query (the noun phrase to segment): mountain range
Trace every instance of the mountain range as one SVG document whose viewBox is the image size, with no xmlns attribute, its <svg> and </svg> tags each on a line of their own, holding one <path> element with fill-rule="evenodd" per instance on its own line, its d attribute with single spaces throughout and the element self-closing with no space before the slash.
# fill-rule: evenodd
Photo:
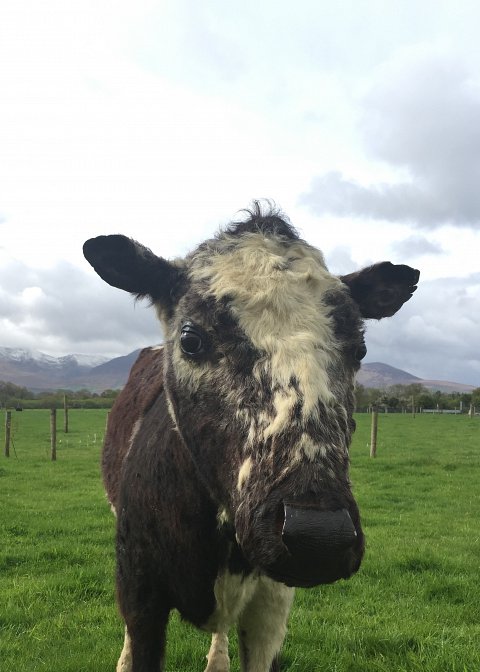
<svg viewBox="0 0 480 672">
<path fill-rule="evenodd" d="M 380 362 L 373 362 L 371 363 L 363 363 L 361 369 L 357 375 L 357 383 L 364 385 L 365 387 L 385 389 L 393 385 L 402 385 L 419 384 L 428 389 L 434 391 L 438 390 L 445 393 L 457 392 L 464 393 L 471 392 L 476 386 L 448 381 L 423 379 L 405 371 Z"/>
<path fill-rule="evenodd" d="M 19 386 L 25 387 L 34 392 L 47 390 L 66 389 L 76 390 L 85 388 L 94 392 L 101 392 L 107 389 L 117 389 L 123 387 L 128 377 L 129 371 L 141 350 L 137 350 L 127 355 L 110 359 L 100 356 L 90 356 L 74 354 L 61 357 L 55 357 L 33 350 L 0 347 L 0 381 L 11 382 Z"/>
<path fill-rule="evenodd" d="M 55 357 L 33 350 L 0 347 L 0 381 L 11 382 L 19 386 L 25 387 L 35 392 L 46 390 L 67 389 L 76 390 L 85 388 L 95 392 L 123 387 L 128 377 L 129 371 L 141 350 L 136 350 L 124 356 L 109 359 L 104 357 L 74 354 L 61 357 Z M 396 384 L 405 385 L 419 383 L 428 389 L 446 392 L 471 392 L 474 386 L 449 381 L 425 380 L 405 371 L 383 363 L 374 362 L 363 364 L 356 381 L 366 387 L 386 388 Z"/>
</svg>

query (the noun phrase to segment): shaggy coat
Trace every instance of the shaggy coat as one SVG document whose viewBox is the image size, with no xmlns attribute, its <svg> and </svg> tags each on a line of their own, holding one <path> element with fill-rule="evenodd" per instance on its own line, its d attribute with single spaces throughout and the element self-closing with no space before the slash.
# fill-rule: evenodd
<svg viewBox="0 0 480 672">
<path fill-rule="evenodd" d="M 105 282 L 141 297 L 148 296 L 157 310 L 165 338 L 164 346 L 143 349 L 111 413 L 104 448 L 102 467 L 107 494 L 117 517 L 117 588 L 119 605 L 126 624 L 125 644 L 116 670 L 124 672 L 157 672 L 164 669 L 165 631 L 170 610 L 175 609 L 191 623 L 213 633 L 206 672 L 228 672 L 228 632 L 233 625 L 238 629 L 242 672 L 273 672 L 279 669 L 279 656 L 295 586 L 311 586 L 350 577 L 359 568 L 364 550 L 364 537 L 348 474 L 348 451 L 354 426 L 354 377 L 365 351 L 363 319 L 392 316 L 415 291 L 419 271 L 385 262 L 340 278 L 329 273 L 320 251 L 300 239 L 293 227 L 276 211 L 263 212 L 257 203 L 244 221 L 234 223 L 181 260 L 167 261 L 125 236 L 101 236 L 84 243 L 85 256 Z"/>
</svg>

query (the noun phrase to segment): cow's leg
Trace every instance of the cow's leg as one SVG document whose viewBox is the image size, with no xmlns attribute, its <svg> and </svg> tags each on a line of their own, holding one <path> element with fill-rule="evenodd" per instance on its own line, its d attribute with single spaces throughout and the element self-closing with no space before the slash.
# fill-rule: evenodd
<svg viewBox="0 0 480 672">
<path fill-rule="evenodd" d="M 126 581 L 124 571 L 117 572 L 117 591 L 120 610 L 123 616 L 126 626 L 125 643 L 117 667 L 117 672 L 162 672 L 165 652 L 166 629 L 170 610 L 170 606 L 166 597 L 157 585 L 158 578 L 146 572 L 143 574 L 139 567 L 136 575 L 131 571 Z"/>
<path fill-rule="evenodd" d="M 295 590 L 265 577 L 261 577 L 254 595 L 241 614 L 238 626 L 241 668 L 242 672 L 279 672 L 280 668 L 278 655 L 286 633 L 288 618 Z"/>
<path fill-rule="evenodd" d="M 226 633 L 214 633 L 212 636 L 212 643 L 207 658 L 208 663 L 205 672 L 229 672 L 230 668 L 230 663 L 228 651 L 228 637 Z"/>
<path fill-rule="evenodd" d="M 134 619 L 127 620 L 127 632 L 124 647 L 117 668 L 117 672 L 162 672 L 164 668 L 166 629 L 168 618 L 168 611 L 163 611 L 153 616 L 146 614 L 140 616 L 136 614 Z"/>
<path fill-rule="evenodd" d="M 116 668 L 116 672 L 132 672 L 132 646 L 131 639 L 128 632 L 128 630 L 125 626 L 125 634 L 124 645 L 119 659 Z M 160 670 L 164 660 L 160 660 L 160 664 L 155 668 L 155 672 L 159 669 Z"/>
<path fill-rule="evenodd" d="M 127 628 L 125 626 L 125 636 L 123 649 L 120 656 L 119 660 L 117 664 L 116 672 L 131 672 L 132 666 L 131 641 L 128 632 Z"/>
</svg>

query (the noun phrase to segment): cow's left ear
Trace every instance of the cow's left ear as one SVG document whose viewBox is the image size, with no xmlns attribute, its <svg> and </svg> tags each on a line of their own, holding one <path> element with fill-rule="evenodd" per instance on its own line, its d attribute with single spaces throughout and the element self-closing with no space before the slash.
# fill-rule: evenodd
<svg viewBox="0 0 480 672">
<path fill-rule="evenodd" d="M 134 294 L 139 298 L 148 296 L 155 302 L 161 303 L 165 308 L 169 308 L 174 293 L 181 279 L 181 273 L 178 267 L 164 259 L 157 256 L 150 250 L 136 241 L 122 235 L 109 235 L 94 238 L 86 241 L 83 247 L 84 256 L 104 281 L 115 287 Z"/>
<path fill-rule="evenodd" d="M 357 303 L 364 318 L 371 319 L 379 319 L 394 315 L 406 301 L 410 299 L 413 293 L 417 288 L 420 272 L 406 265 L 395 265 L 390 262 L 385 261 L 339 278 L 349 287 L 352 297 Z"/>
</svg>

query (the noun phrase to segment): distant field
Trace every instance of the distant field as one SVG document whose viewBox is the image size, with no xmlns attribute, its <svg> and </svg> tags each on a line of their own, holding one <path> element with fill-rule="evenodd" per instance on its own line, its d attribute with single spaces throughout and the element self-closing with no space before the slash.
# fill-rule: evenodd
<svg viewBox="0 0 480 672">
<path fill-rule="evenodd" d="M 367 554 L 359 574 L 351 580 L 316 589 L 298 591 L 283 654 L 283 672 L 478 672 L 480 668 L 480 419 L 455 416 L 380 415 L 377 459 L 369 459 L 369 415 L 359 415 L 352 455 L 352 478 L 362 513 L 367 540 Z M 113 518 L 104 499 L 98 463 L 107 412 L 102 410 L 70 410 L 70 433 L 63 436 L 62 412 L 58 414 L 57 462 L 50 462 L 49 411 L 26 411 L 12 414 L 14 424 L 11 457 L 7 459 L 0 455 L 0 670 L 7 672 L 113 672 L 123 639 L 123 628 L 114 604 Z M 209 638 L 173 617 L 170 626 L 167 671 L 202 672 Z M 232 637 L 232 672 L 240 670 Z"/>
</svg>

